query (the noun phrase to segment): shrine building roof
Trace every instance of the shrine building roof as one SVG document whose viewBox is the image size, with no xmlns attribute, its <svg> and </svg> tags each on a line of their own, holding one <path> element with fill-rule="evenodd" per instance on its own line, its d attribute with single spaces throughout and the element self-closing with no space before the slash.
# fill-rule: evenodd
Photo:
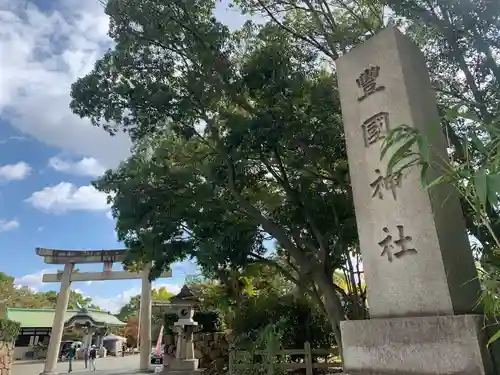
<svg viewBox="0 0 500 375">
<path fill-rule="evenodd" d="M 21 328 L 51 328 L 53 323 L 55 313 L 55 309 L 41 309 L 19 308 L 6 308 L 6 318 L 17 322 L 21 324 Z M 106 311 L 91 309 L 87 309 L 87 313 L 94 321 L 107 326 L 122 326 L 126 324 L 116 317 L 110 313 Z M 65 319 L 65 323 L 81 311 L 77 309 L 66 310 Z"/>
</svg>

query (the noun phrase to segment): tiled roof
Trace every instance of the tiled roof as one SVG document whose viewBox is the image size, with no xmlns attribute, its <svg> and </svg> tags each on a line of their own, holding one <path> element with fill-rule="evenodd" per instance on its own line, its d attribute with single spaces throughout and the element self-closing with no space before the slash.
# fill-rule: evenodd
<svg viewBox="0 0 500 375">
<path fill-rule="evenodd" d="M 196 296 L 189 287 L 190 286 L 184 285 L 178 295 L 172 297 L 170 300 L 173 304 L 179 301 L 198 301 L 198 299 Z"/>
<path fill-rule="evenodd" d="M 20 323 L 22 328 L 51 328 L 53 323 L 55 313 L 55 309 L 40 309 L 18 308 L 8 308 L 6 314 L 6 318 Z M 89 309 L 87 314 L 96 322 L 112 326 L 126 325 L 113 315 L 105 311 Z M 67 310 L 65 316 L 65 323 L 73 316 L 77 314 L 80 310 Z"/>
</svg>

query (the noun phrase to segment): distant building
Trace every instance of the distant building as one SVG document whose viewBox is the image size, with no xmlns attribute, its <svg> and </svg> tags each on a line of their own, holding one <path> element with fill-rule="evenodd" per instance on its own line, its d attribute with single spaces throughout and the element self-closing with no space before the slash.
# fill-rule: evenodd
<svg viewBox="0 0 500 375">
<path fill-rule="evenodd" d="M 19 360 L 33 358 L 34 351 L 33 347 L 40 343 L 48 345 L 50 338 L 51 326 L 52 328 L 55 313 L 55 309 L 41 309 L 19 308 L 6 308 L 6 318 L 21 324 L 21 332 L 15 343 L 14 359 Z M 98 325 L 103 327 L 124 326 L 125 324 L 109 312 L 91 309 L 87 309 L 87 313 L 90 319 Z M 65 318 L 65 323 L 71 322 L 75 316 L 82 311 L 76 309 L 74 310 L 67 310 Z"/>
</svg>

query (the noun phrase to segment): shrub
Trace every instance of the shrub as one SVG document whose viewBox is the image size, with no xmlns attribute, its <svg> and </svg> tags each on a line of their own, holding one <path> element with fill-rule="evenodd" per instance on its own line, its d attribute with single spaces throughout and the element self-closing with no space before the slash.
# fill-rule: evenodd
<svg viewBox="0 0 500 375">
<path fill-rule="evenodd" d="M 217 332 L 221 331 L 221 317 L 219 313 L 214 311 L 207 311 L 205 312 L 195 312 L 193 319 L 195 321 L 200 325 L 200 332 L 204 332 L 208 333 Z M 171 334 L 174 323 L 179 319 L 177 314 L 173 313 L 165 314 L 164 321 L 165 330 L 166 334 Z"/>
<path fill-rule="evenodd" d="M 9 320 L 4 319 L 0 319 L 0 341 L 9 342 L 15 342 L 15 341 L 19 335 L 21 328 L 20 324 L 16 322 Z"/>
<path fill-rule="evenodd" d="M 249 341 L 256 340 L 258 335 L 268 326 L 281 326 L 282 345 L 286 348 L 302 348 L 307 340 L 313 348 L 330 347 L 336 345 L 330 323 L 326 317 L 317 307 L 304 297 L 297 297 L 293 295 L 280 296 L 269 294 L 249 298 L 236 309 L 233 325 L 233 331 L 236 336 L 247 336 Z"/>
<path fill-rule="evenodd" d="M 207 311 L 205 312 L 195 312 L 193 319 L 201 326 L 201 332 L 211 333 L 216 332 L 221 332 L 221 323 L 222 319 L 219 313 L 215 311 Z"/>
<path fill-rule="evenodd" d="M 269 358 L 265 355 L 257 355 L 256 351 L 273 352 L 278 352 L 284 348 L 282 344 L 284 332 L 283 330 L 284 324 L 280 322 L 276 325 L 267 325 L 258 332 L 252 332 L 252 334 L 245 334 L 238 336 L 232 346 L 232 348 L 243 348 L 247 353 L 243 355 L 241 354 L 234 358 L 234 365 L 244 365 L 237 369 L 236 373 L 240 375 L 269 375 Z M 279 356 L 275 356 L 271 359 L 273 370 L 272 375 L 286 375 L 287 371 L 280 365 L 286 362 L 286 359 Z"/>
</svg>

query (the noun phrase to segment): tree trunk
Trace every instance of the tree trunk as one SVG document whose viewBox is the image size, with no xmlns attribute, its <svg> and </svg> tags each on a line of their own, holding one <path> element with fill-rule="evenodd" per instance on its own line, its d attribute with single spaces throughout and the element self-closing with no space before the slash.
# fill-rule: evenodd
<svg viewBox="0 0 500 375">
<path fill-rule="evenodd" d="M 342 358 L 342 344 L 340 326 L 340 321 L 345 320 L 345 316 L 340 299 L 335 289 L 331 275 L 326 275 L 324 272 L 316 271 L 313 277 L 317 284 L 319 294 L 320 294 L 323 300 L 328 318 L 332 327 L 333 331 L 339 350 L 340 355 Z"/>
</svg>

